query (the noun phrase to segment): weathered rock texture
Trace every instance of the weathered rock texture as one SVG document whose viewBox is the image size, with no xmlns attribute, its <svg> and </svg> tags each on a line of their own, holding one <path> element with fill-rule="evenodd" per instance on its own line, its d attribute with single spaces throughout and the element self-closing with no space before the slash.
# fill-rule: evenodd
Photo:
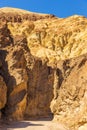
<svg viewBox="0 0 87 130">
<path fill-rule="evenodd" d="M 86 123 L 87 123 L 87 89 L 87 75 L 86 71 L 87 67 L 87 54 L 86 54 L 76 58 L 74 58 L 69 60 L 59 61 L 58 65 L 57 63 L 57 68 L 55 74 L 58 78 L 56 81 L 57 82 L 57 86 L 54 86 L 54 95 L 55 95 L 54 99 L 51 103 L 51 109 L 54 114 L 54 120 L 58 120 L 58 121 L 63 123 L 67 125 L 66 126 L 70 127 L 71 129 L 76 128 L 76 126 L 80 127 L 80 126 L 85 124 Z"/>
<path fill-rule="evenodd" d="M 6 96 L 7 94 L 7 88 L 5 82 L 4 82 L 2 77 L 0 75 L 0 110 L 5 107 L 6 102 L 7 98 Z M 0 112 L 0 119 L 1 117 L 1 110 Z"/>
<path fill-rule="evenodd" d="M 87 72 L 86 74 L 87 68 L 87 39 L 86 41 L 87 33 L 87 19 L 84 17 L 75 15 L 68 18 L 57 18 L 52 15 L 37 14 L 17 9 L 5 8 L 1 8 L 0 11 L 0 59 L 1 63 L 0 72 L 1 79 L 0 98 L 0 108 L 2 113 L 2 117 L 6 117 L 8 119 L 13 119 L 18 120 L 27 118 L 28 119 L 32 117 L 47 117 L 53 114 L 55 120 L 63 124 L 68 128 L 74 130 L 80 129 L 84 126 L 86 126 L 87 120 L 87 101 L 86 103 L 87 95 Z M 3 102 L 1 101 L 3 96 Z"/>
</svg>

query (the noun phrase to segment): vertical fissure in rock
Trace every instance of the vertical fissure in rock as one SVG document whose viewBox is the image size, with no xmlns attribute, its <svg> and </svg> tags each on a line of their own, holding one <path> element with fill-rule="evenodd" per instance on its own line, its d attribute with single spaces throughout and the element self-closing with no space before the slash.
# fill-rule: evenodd
<svg viewBox="0 0 87 130">
<path fill-rule="evenodd" d="M 42 61 L 38 60 L 37 59 L 34 65 L 33 69 L 28 71 L 28 99 L 26 111 L 27 118 L 36 117 L 50 117 L 52 114 L 50 109 L 50 105 L 51 101 L 53 98 L 53 81 L 54 83 L 53 79 L 54 81 L 53 74 L 53 70 L 45 64 L 42 64 Z M 50 72 L 49 74 L 49 70 L 50 68 Z"/>
</svg>

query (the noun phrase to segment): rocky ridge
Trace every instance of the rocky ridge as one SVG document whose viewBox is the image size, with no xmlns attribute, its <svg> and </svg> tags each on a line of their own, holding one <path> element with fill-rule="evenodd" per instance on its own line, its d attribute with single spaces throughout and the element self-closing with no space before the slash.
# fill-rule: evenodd
<svg viewBox="0 0 87 130">
<path fill-rule="evenodd" d="M 24 10 L 13 8 L 8 7 L 10 8 L 6 7 L 3 7 L 5 8 L 0 8 L 0 21 L 5 22 L 5 21 L 10 22 L 19 22 L 19 23 L 27 20 L 32 21 L 36 21 L 36 20 L 48 18 L 48 19 L 54 17 L 54 15 L 45 14 L 35 13 L 34 13 Z"/>
<path fill-rule="evenodd" d="M 55 121 L 57 121 L 63 124 L 71 130 L 79 130 L 83 126 L 87 124 L 87 105 L 86 101 L 87 97 L 87 76 L 86 72 L 87 66 L 87 45 L 86 41 L 87 33 L 87 20 L 85 17 L 76 15 L 66 18 L 57 18 L 52 15 L 45 15 L 33 13 L 16 9 L 10 8 L 1 8 L 0 11 L 0 65 L 0 77 L 1 81 L 0 90 L 0 107 L 2 115 L 2 118 L 12 119 L 17 120 L 33 118 L 38 117 L 48 117 L 53 115 Z"/>
</svg>

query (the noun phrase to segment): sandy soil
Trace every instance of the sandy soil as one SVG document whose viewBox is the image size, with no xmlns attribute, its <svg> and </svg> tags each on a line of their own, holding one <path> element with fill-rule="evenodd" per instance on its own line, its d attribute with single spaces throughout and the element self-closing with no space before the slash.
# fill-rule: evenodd
<svg viewBox="0 0 87 130">
<path fill-rule="evenodd" d="M 37 121 L 28 121 L 14 122 L 5 123 L 3 126 L 1 123 L 0 128 L 0 130 L 66 130 L 68 129 L 64 128 L 65 127 L 60 124 L 56 123 L 55 123 L 51 121 L 47 120 L 39 120 Z"/>
</svg>

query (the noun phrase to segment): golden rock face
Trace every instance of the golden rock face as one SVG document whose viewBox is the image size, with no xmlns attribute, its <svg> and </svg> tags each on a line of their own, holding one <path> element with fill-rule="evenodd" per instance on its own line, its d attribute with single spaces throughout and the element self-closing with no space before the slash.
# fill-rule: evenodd
<svg viewBox="0 0 87 130">
<path fill-rule="evenodd" d="M 61 123 L 65 124 L 65 126 L 71 130 L 75 130 L 80 129 L 84 126 L 86 126 L 87 120 L 87 105 L 86 101 L 87 97 L 87 75 L 86 71 L 87 67 L 87 19 L 82 16 L 77 16 L 77 15 L 66 18 L 57 18 L 52 15 L 37 14 L 16 9 L 6 8 L 2 8 L 4 9 L 0 9 L 0 18 L 1 16 L 0 24 L 1 22 L 0 29 L 0 53 L 1 63 L 3 64 L 3 68 L 1 68 L 2 76 L 5 81 L 8 91 L 6 92 L 8 96 L 7 97 L 7 103 L 5 100 L 6 107 L 4 104 L 4 111 L 5 115 L 8 119 L 10 118 L 18 120 L 26 118 L 35 117 L 47 117 L 53 114 L 55 120 Z M 4 11 L 4 17 L 1 15 Z"/>
<path fill-rule="evenodd" d="M 29 21 L 21 23 L 22 24 L 14 23 L 8 23 L 8 27 L 10 30 L 13 36 L 18 35 L 25 35 L 25 36 L 27 39 L 29 48 L 30 48 L 32 55 L 36 56 L 40 58 L 47 58 L 49 63 L 57 61 L 62 59 L 62 60 L 70 58 L 77 57 L 80 55 L 85 54 L 87 50 L 86 49 L 86 36 L 87 28 L 86 30 L 87 24 L 87 19 L 81 16 L 71 16 L 71 17 L 63 19 L 58 18 L 58 19 L 56 18 L 39 20 L 32 22 Z"/>
</svg>

